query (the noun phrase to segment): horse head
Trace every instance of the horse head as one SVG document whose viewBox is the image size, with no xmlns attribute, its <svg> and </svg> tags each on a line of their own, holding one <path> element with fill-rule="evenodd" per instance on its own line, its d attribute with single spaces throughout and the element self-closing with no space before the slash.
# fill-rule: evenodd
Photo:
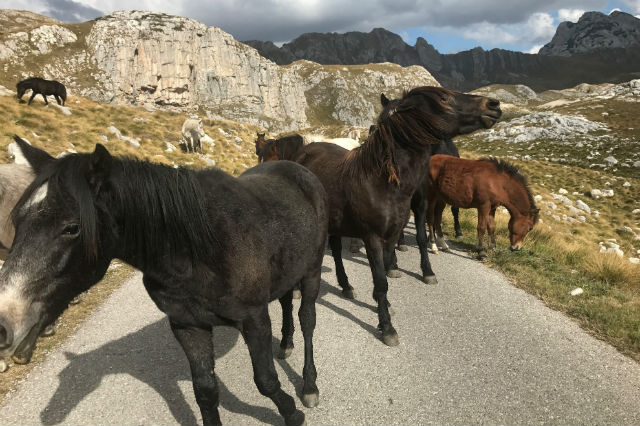
<svg viewBox="0 0 640 426">
<path fill-rule="evenodd" d="M 534 206 L 533 206 L 527 215 L 520 215 L 516 217 L 512 214 L 508 225 L 510 240 L 510 250 L 517 251 L 521 249 L 526 236 L 533 228 L 538 221 L 538 217 L 540 209 Z"/>
<path fill-rule="evenodd" d="M 25 191 L 12 213 L 12 219 L 16 230 L 12 248 L 0 273 L 0 357 L 12 355 L 26 363 L 32 351 L 38 335 L 61 314 L 75 296 L 86 290 L 104 275 L 111 259 L 108 255 L 110 243 L 99 237 L 103 228 L 111 227 L 108 221 L 97 219 L 95 201 L 99 202 L 103 184 L 110 170 L 111 157 L 105 148 L 99 145 L 93 154 L 71 155 L 58 159 L 16 137 L 14 138 L 37 176 Z"/>
</svg>

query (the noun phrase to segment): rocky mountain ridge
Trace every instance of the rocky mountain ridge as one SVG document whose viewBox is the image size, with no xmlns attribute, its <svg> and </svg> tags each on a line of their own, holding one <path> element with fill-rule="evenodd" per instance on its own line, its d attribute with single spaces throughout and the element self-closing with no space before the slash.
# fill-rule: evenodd
<svg viewBox="0 0 640 426">
<path fill-rule="evenodd" d="M 613 12 L 610 16 L 591 11 L 585 14 L 577 24 L 565 23 L 561 24 L 554 39 L 537 54 L 528 54 L 500 49 L 485 50 L 477 48 L 453 54 L 441 54 L 423 38 L 418 38 L 414 47 L 406 44 L 399 35 L 381 28 L 374 29 L 370 33 L 350 32 L 343 34 L 330 33 L 326 34 L 314 33 L 304 34 L 279 48 L 270 42 L 252 41 L 244 42 L 254 47 L 264 56 L 283 66 L 295 60 L 305 59 L 324 64 L 356 64 L 382 62 L 394 62 L 403 66 L 416 65 L 425 67 L 439 82 L 448 87 L 466 91 L 494 83 L 513 84 L 525 84 L 538 91 L 571 87 L 584 82 L 596 83 L 629 81 L 640 76 L 640 24 L 640 20 L 624 12 Z"/>
<path fill-rule="evenodd" d="M 78 24 L 64 24 L 50 20 L 46 25 L 0 34 L 0 83 L 11 88 L 22 78 L 36 75 L 64 82 L 72 92 L 103 102 L 140 105 L 148 109 L 156 108 L 190 110 L 202 109 L 209 116 L 254 123 L 273 131 L 295 130 L 332 121 L 337 124 L 368 126 L 375 118 L 381 92 L 397 97 L 403 90 L 419 85 L 438 85 L 437 81 L 422 67 L 403 67 L 393 64 L 378 64 L 370 66 L 325 67 L 305 61 L 286 66 L 280 66 L 263 57 L 254 49 L 237 41 L 221 30 L 188 18 L 138 11 L 114 12 L 94 21 Z M 15 19 L 17 11 L 0 11 L 0 22 L 8 13 Z"/>
</svg>

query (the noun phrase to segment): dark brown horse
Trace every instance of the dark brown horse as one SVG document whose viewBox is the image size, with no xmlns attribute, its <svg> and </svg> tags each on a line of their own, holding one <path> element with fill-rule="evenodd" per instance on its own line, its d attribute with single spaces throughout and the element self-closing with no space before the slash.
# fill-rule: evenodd
<svg viewBox="0 0 640 426">
<path fill-rule="evenodd" d="M 28 102 L 29 105 L 37 94 L 42 94 L 45 104 L 49 105 L 46 96 L 53 95 L 59 105 L 64 105 L 67 97 L 66 87 L 60 82 L 53 80 L 47 80 L 36 77 L 21 80 L 17 85 L 17 98 L 20 100 L 28 88 L 32 90 L 32 94 Z"/>
<path fill-rule="evenodd" d="M 263 162 L 263 150 L 267 143 L 267 141 L 265 138 L 265 133 L 257 133 L 257 137 L 255 141 L 255 147 L 256 151 L 255 151 L 258 158 L 259 163 Z"/>
<path fill-rule="evenodd" d="M 411 197 L 427 172 L 430 144 L 478 129 L 491 127 L 501 115 L 498 101 L 484 97 L 464 94 L 437 87 L 419 87 L 408 92 L 400 99 L 390 101 L 382 94 L 381 99 L 383 110 L 379 116 L 375 130 L 361 146 L 350 151 L 330 143 L 312 143 L 303 147 L 295 160 L 316 174 L 326 189 L 329 199 L 329 240 L 336 267 L 336 272 L 344 297 L 353 298 L 353 287 L 349 284 L 341 258 L 341 236 L 363 238 L 374 281 L 373 296 L 378 305 L 379 328 L 384 342 L 391 346 L 399 344 L 397 332 L 392 325 L 388 309 L 386 272 L 391 268 L 394 258 L 394 247 L 408 215 Z M 424 228 L 418 238 L 422 257 L 427 262 L 422 264 L 424 281 L 430 282 L 434 275 L 428 263 L 426 234 Z"/>
<path fill-rule="evenodd" d="M 280 138 L 267 140 L 263 146 L 261 154 L 262 158 L 262 162 L 281 160 L 293 160 L 298 152 L 304 144 L 303 136 L 297 134 L 291 135 Z"/>
<path fill-rule="evenodd" d="M 495 212 L 497 207 L 501 205 L 507 208 L 511 217 L 508 225 L 512 250 L 519 250 L 522 246 L 524 238 L 537 222 L 539 210 L 535 205 L 534 199 L 525 178 L 516 167 L 505 161 L 492 158 L 477 160 L 462 159 L 444 155 L 434 155 L 430 159 L 428 181 L 428 207 L 427 220 L 429 224 L 431 242 L 435 246 L 434 235 L 439 240 L 438 245 L 447 249 L 441 229 L 442 212 L 446 204 L 462 208 L 475 208 L 478 212 L 478 250 L 481 257 L 486 256 L 483 246 L 483 238 L 486 230 L 490 239 L 490 247 L 495 247 Z"/>
</svg>

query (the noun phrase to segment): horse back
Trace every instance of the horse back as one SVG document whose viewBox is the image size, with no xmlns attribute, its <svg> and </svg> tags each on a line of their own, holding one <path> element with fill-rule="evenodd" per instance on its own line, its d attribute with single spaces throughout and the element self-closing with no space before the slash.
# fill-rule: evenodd
<svg viewBox="0 0 640 426">
<path fill-rule="evenodd" d="M 447 155 L 434 155 L 430 157 L 429 170 L 429 199 L 441 199 L 452 206 L 464 208 L 471 208 L 483 203 L 487 197 L 483 194 L 486 188 L 486 182 L 483 177 L 490 171 L 482 161 L 463 159 Z"/>
</svg>

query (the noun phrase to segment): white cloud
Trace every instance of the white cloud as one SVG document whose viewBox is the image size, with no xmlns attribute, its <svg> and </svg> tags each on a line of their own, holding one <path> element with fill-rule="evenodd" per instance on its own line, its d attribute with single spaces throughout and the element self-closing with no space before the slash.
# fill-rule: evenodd
<svg viewBox="0 0 640 426">
<path fill-rule="evenodd" d="M 568 21 L 573 22 L 577 22 L 582 15 L 583 15 L 585 11 L 581 9 L 558 9 L 558 18 L 561 22 Z"/>
<path fill-rule="evenodd" d="M 530 49 L 527 51 L 526 52 L 526 53 L 533 54 L 537 54 L 539 51 L 543 46 L 542 44 L 538 44 L 540 45 L 535 45 Z"/>
<path fill-rule="evenodd" d="M 618 12 L 622 10 L 618 8 L 613 8 L 609 13 L 609 15 L 616 11 L 618 11 Z"/>
<path fill-rule="evenodd" d="M 513 35 L 496 25 L 485 22 L 472 25 L 462 31 L 462 36 L 469 39 L 472 39 L 490 43 L 495 45 L 505 43 L 513 43 L 516 39 Z"/>
<path fill-rule="evenodd" d="M 520 39 L 523 40 L 531 40 L 532 42 L 545 41 L 551 39 L 555 33 L 556 29 L 556 26 L 553 19 L 549 13 L 534 13 L 529 17 L 524 26 L 524 33 L 522 33 Z"/>
<path fill-rule="evenodd" d="M 622 3 L 626 5 L 631 11 L 631 13 L 640 13 L 640 0 L 622 0 Z"/>
</svg>

